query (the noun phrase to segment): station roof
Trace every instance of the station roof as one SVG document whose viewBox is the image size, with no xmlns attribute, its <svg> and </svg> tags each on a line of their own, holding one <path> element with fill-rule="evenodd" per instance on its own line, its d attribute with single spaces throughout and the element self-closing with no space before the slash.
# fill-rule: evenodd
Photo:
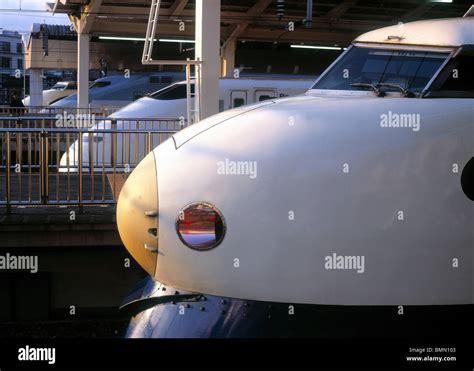
<svg viewBox="0 0 474 371">
<path fill-rule="evenodd" d="M 33 23 L 31 30 L 31 37 L 38 37 L 41 35 L 47 34 L 49 39 L 66 40 L 76 40 L 77 36 L 76 32 L 67 25 L 57 25 L 47 24 Z"/>
<path fill-rule="evenodd" d="M 452 3 L 417 0 L 317 0 L 313 3 L 312 28 L 307 28 L 302 24 L 306 16 L 306 8 L 307 0 L 285 0 L 284 16 L 277 16 L 277 0 L 221 0 L 221 41 L 234 40 L 327 43 L 347 44 L 359 35 L 371 30 L 413 20 L 460 17 L 465 13 L 471 4 L 471 0 L 458 0 Z M 49 10 L 68 14 L 73 21 L 75 17 L 89 17 L 93 19 L 88 33 L 98 36 L 125 36 L 144 37 L 150 8 L 151 0 L 57 0 L 48 4 Z M 164 37 L 194 37 L 194 18 L 195 0 L 169 0 L 161 2 L 157 34 Z M 292 20 L 295 24 L 295 31 L 289 31 L 284 27 Z M 185 21 L 186 27 L 184 32 L 179 30 L 178 21 Z"/>
</svg>

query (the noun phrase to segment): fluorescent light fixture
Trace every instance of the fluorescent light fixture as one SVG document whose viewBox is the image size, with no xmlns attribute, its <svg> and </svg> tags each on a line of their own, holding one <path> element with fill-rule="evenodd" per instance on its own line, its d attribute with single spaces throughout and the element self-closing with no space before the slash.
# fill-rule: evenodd
<svg viewBox="0 0 474 371">
<path fill-rule="evenodd" d="M 105 36 L 99 36 L 99 39 L 106 40 L 110 40 L 131 41 L 145 41 L 145 38 L 129 37 L 125 37 Z M 194 40 L 174 39 L 168 39 L 164 38 L 162 39 L 158 39 L 159 42 L 165 42 L 184 43 L 195 43 L 195 41 Z M 158 41 L 155 38 L 154 41 Z"/>
<path fill-rule="evenodd" d="M 311 49 L 330 50 L 342 50 L 342 48 L 341 47 L 329 46 L 323 46 L 305 45 L 290 45 L 291 48 Z"/>
<path fill-rule="evenodd" d="M 452 0 L 429 0 L 428 3 L 452 3 Z"/>
<path fill-rule="evenodd" d="M 164 39 L 159 39 L 160 42 L 167 42 L 184 43 L 195 43 L 195 41 L 193 40 L 177 39 L 170 39 L 162 38 Z"/>
<path fill-rule="evenodd" d="M 144 38 L 128 37 L 123 37 L 105 36 L 99 36 L 99 39 L 106 40 L 112 40 L 129 41 L 142 41 L 146 40 Z M 156 42 L 156 39 L 155 40 Z"/>
</svg>

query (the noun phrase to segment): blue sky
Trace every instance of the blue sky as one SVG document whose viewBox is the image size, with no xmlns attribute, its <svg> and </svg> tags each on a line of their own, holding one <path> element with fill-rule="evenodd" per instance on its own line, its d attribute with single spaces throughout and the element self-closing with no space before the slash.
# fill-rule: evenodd
<svg viewBox="0 0 474 371">
<path fill-rule="evenodd" d="M 64 24 L 69 24 L 68 18 L 62 14 L 58 14 L 52 17 L 52 13 L 45 12 L 47 0 L 0 0 L 0 28 L 7 30 L 10 30 L 22 32 L 30 32 L 32 23 Z M 54 0 L 48 0 L 48 2 L 54 2 Z"/>
</svg>

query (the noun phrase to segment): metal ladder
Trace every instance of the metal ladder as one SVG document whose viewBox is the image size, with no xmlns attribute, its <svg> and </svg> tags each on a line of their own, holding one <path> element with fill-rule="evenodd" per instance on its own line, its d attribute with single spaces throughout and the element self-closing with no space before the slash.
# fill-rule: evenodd
<svg viewBox="0 0 474 371">
<path fill-rule="evenodd" d="M 144 47 L 142 57 L 142 63 L 145 64 L 152 61 L 152 54 L 154 42 L 154 38 L 156 33 L 156 27 L 159 15 L 160 3 L 162 2 L 159 0 L 152 0 L 147 28 L 145 39 Z"/>
<path fill-rule="evenodd" d="M 200 85 L 196 82 L 200 80 L 200 65 L 198 64 L 195 65 L 195 74 L 193 77 L 191 74 L 191 64 L 186 64 L 186 89 L 187 111 L 187 124 L 190 125 L 199 121 L 200 117 L 200 93 Z M 193 79 L 194 81 L 194 93 L 192 90 Z"/>
<path fill-rule="evenodd" d="M 153 60 L 152 55 L 155 39 L 161 1 L 159 0 L 152 0 L 147 28 L 142 58 L 142 64 L 147 65 L 186 65 L 186 90 L 187 112 L 187 125 L 198 122 L 200 119 L 200 87 L 201 75 L 200 70 L 201 60 L 190 60 L 189 58 L 186 60 Z M 191 74 L 191 66 L 195 67 L 194 79 Z M 194 80 L 194 93 L 192 92 L 191 87 L 193 78 Z"/>
</svg>

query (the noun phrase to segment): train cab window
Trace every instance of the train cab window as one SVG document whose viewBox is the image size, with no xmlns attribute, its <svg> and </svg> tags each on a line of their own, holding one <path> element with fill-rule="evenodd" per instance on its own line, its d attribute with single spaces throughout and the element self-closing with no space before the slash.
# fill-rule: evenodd
<svg viewBox="0 0 474 371">
<path fill-rule="evenodd" d="M 104 87 L 109 86 L 111 85 L 111 81 L 95 81 L 90 85 L 89 89 L 101 88 Z"/>
<path fill-rule="evenodd" d="M 68 89 L 68 84 L 65 82 L 58 82 L 54 85 L 53 85 L 51 89 L 60 91 Z"/>
<path fill-rule="evenodd" d="M 433 98 L 440 97 L 465 98 L 474 98 L 474 72 L 472 68 L 474 61 L 474 51 L 469 53 L 462 53 L 450 61 L 439 75 L 432 85 L 429 92 L 424 96 Z"/>
<path fill-rule="evenodd" d="M 274 97 L 269 95 L 260 95 L 258 101 L 263 101 L 271 99 L 275 98 Z"/>
<path fill-rule="evenodd" d="M 153 93 L 150 97 L 159 100 L 169 100 L 186 99 L 186 93 L 187 89 L 186 84 L 177 84 L 170 86 Z M 191 84 L 191 94 L 194 94 L 194 84 Z"/>
<path fill-rule="evenodd" d="M 420 93 L 425 87 L 448 57 L 449 53 L 417 50 L 379 49 L 380 48 L 360 47 L 356 46 L 351 48 L 332 68 L 315 83 L 312 89 L 349 90 L 368 90 L 370 85 L 389 84 L 406 89 L 413 93 Z M 401 91 L 395 87 L 385 86 L 384 90 Z"/>
<path fill-rule="evenodd" d="M 219 100 L 219 112 L 225 111 L 224 110 L 224 100 Z"/>
</svg>

